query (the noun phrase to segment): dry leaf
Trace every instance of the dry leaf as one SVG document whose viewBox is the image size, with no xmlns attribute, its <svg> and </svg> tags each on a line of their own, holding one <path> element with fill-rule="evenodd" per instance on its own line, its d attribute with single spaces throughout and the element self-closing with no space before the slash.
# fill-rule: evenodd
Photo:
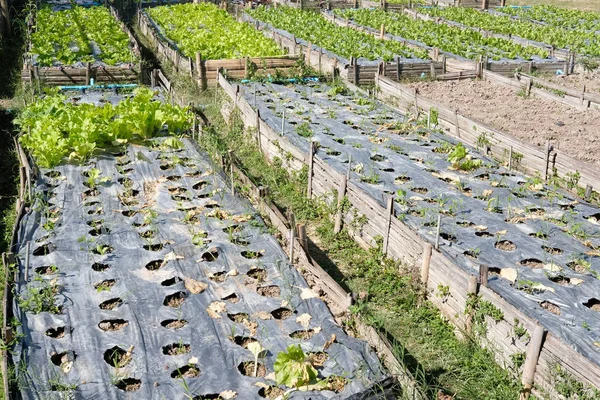
<svg viewBox="0 0 600 400">
<path fill-rule="evenodd" d="M 232 269 L 234 270 L 231 270 L 225 275 L 230 276 L 237 276 L 239 274 L 237 269 Z"/>
<path fill-rule="evenodd" d="M 218 314 L 226 311 L 226 307 L 224 302 L 214 301 L 216 302 L 212 302 L 206 310 L 211 317 L 216 319 L 220 319 L 222 317 Z"/>
<path fill-rule="evenodd" d="M 263 320 L 268 320 L 272 318 L 272 315 L 269 313 L 265 311 L 259 311 L 259 312 L 254 314 L 253 316 Z"/>
<path fill-rule="evenodd" d="M 327 341 L 324 345 L 323 350 L 327 350 L 336 340 L 336 335 L 334 334 L 332 334 L 330 340 Z"/>
<path fill-rule="evenodd" d="M 193 294 L 198 294 L 203 292 L 208 286 L 206 283 L 194 280 L 194 279 L 185 277 L 187 278 L 184 278 L 184 285 L 187 290 L 188 290 Z"/>
<path fill-rule="evenodd" d="M 296 318 L 296 322 L 300 324 L 306 329 L 308 329 L 308 327 L 312 318 L 308 313 L 304 313 Z"/>
<path fill-rule="evenodd" d="M 303 288 L 300 295 L 301 299 L 305 300 L 308 299 L 313 298 L 317 298 L 318 296 L 316 293 L 309 288 Z"/>
<path fill-rule="evenodd" d="M 219 396 L 221 398 L 224 400 L 228 400 L 233 399 L 237 396 L 237 392 L 231 390 L 227 390 L 220 393 Z"/>
<path fill-rule="evenodd" d="M 197 357 L 192 357 L 188 360 L 188 364 L 198 364 L 199 361 Z"/>
</svg>

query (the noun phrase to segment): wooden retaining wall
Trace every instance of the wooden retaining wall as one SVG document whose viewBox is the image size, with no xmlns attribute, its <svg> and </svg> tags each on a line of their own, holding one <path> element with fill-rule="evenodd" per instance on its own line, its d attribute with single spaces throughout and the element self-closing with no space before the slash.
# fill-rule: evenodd
<svg viewBox="0 0 600 400">
<path fill-rule="evenodd" d="M 513 60 L 501 61 L 497 61 L 483 60 L 479 61 L 469 60 L 452 53 L 441 51 L 437 48 L 432 48 L 424 44 L 420 44 L 415 41 L 411 41 L 389 34 L 385 33 L 385 26 L 379 31 L 370 27 L 359 25 L 351 21 L 337 17 L 333 13 L 322 12 L 323 17 L 340 26 L 350 27 L 356 30 L 367 33 L 384 40 L 396 40 L 411 48 L 427 51 L 433 60 L 438 61 L 441 57 L 443 62 L 449 70 L 457 71 L 462 70 L 470 70 L 481 68 L 506 76 L 511 76 L 517 71 L 525 71 L 529 73 L 534 71 L 545 72 L 554 72 L 558 70 L 564 70 L 569 67 L 565 61 L 557 61 L 553 62 L 547 61 L 542 62 Z M 423 15 L 411 10 L 405 10 L 410 16 Z"/>
<path fill-rule="evenodd" d="M 331 77 L 340 77 L 352 83 L 363 85 L 373 85 L 380 66 L 372 63 L 366 64 L 354 59 L 349 61 L 334 55 L 315 45 L 302 43 L 294 36 L 289 37 L 273 30 L 269 26 L 246 15 L 244 19 L 255 26 L 255 28 L 262 31 L 264 35 L 275 40 L 281 48 L 293 54 L 303 54 L 305 62 L 321 74 Z M 447 71 L 444 62 L 428 60 L 406 60 L 398 59 L 393 62 L 384 62 L 385 75 L 391 79 L 398 80 L 406 78 L 416 78 L 424 75 L 429 77 L 443 74 Z"/>
<path fill-rule="evenodd" d="M 352 206 L 368 220 L 363 226 L 351 232 L 360 245 L 367 247 L 375 245 L 375 236 L 382 237 L 388 244 L 386 251 L 388 256 L 401 260 L 405 265 L 420 269 L 423 282 L 427 289 L 429 300 L 437 306 L 445 317 L 461 332 L 469 332 L 472 317 L 467 310 L 467 300 L 472 295 L 479 295 L 505 314 L 499 323 L 486 316 L 487 329 L 484 337 L 477 338 L 481 345 L 493 351 L 499 364 L 504 367 L 513 368 L 512 354 L 526 353 L 526 361 L 520 374 L 525 387 L 530 388 L 534 384 L 555 399 L 560 398 L 555 389 L 554 375 L 557 366 L 578 381 L 591 386 L 600 388 L 600 366 L 591 362 L 539 325 L 488 287 L 487 275 L 479 274 L 480 278 L 463 270 L 441 251 L 432 250 L 432 245 L 392 215 L 385 201 L 372 198 L 351 181 L 346 181 L 346 174 L 335 170 L 319 157 L 318 152 L 301 152 L 266 124 L 241 95 L 239 86 L 234 87 L 223 77 L 219 75 L 218 82 L 240 114 L 245 126 L 253 128 L 254 134 L 266 159 L 272 161 L 275 157 L 286 159 L 286 153 L 293 154 L 288 167 L 297 170 L 308 164 L 309 180 L 308 194 L 314 196 L 329 196 L 345 186 L 345 194 Z M 515 335 L 515 319 L 527 330 L 531 337 L 530 341 L 523 341 Z M 439 296 L 439 284 L 449 288 L 449 296 Z M 347 226 L 352 226 L 352 215 L 349 211 L 342 219 Z"/>
<path fill-rule="evenodd" d="M 215 82 L 219 69 L 225 70 L 227 75 L 234 79 L 249 78 L 250 71 L 254 70 L 263 76 L 269 74 L 274 75 L 279 72 L 285 75 L 298 66 L 298 56 L 281 56 L 212 60 L 206 60 L 198 53 L 194 60 L 184 55 L 171 43 L 162 37 L 150 21 L 150 17 L 144 12 L 140 10 L 137 20 L 138 26 L 143 35 L 147 38 L 158 55 L 164 57 L 173 64 L 176 71 L 195 77 L 201 82 L 203 88 Z"/>
<path fill-rule="evenodd" d="M 416 101 L 419 108 L 427 112 L 433 109 L 437 111 L 440 124 L 447 129 L 447 133 L 476 148 L 478 140 L 484 133 L 491 144 L 486 153 L 501 161 L 505 164 L 531 175 L 539 174 L 542 178 L 549 178 L 554 173 L 558 176 L 563 178 L 569 175 L 580 174 L 578 185 L 590 192 L 590 198 L 597 198 L 600 191 L 600 169 L 590 164 L 577 160 L 558 150 L 552 148 L 550 143 L 548 153 L 487 125 L 481 122 L 474 120 L 440 104 L 416 94 L 414 90 L 405 87 L 384 77 L 377 77 L 378 98 L 403 112 L 413 109 Z M 509 162 L 509 154 L 514 155 Z M 545 91 L 541 90 L 543 96 Z"/>
<path fill-rule="evenodd" d="M 31 60 L 27 59 L 24 64 L 21 74 L 22 81 L 25 83 L 32 83 L 55 86 L 66 85 L 90 85 L 92 78 L 96 84 L 135 83 L 139 82 L 142 72 L 142 61 L 135 64 L 126 64 L 115 66 L 95 66 L 89 63 L 82 67 L 63 66 L 41 67 L 33 65 Z M 133 53 L 139 58 L 141 57 L 138 43 L 127 27 L 123 23 L 119 17 L 118 13 L 111 5 L 109 9 L 114 18 L 117 20 L 122 30 L 128 34 Z"/>
</svg>

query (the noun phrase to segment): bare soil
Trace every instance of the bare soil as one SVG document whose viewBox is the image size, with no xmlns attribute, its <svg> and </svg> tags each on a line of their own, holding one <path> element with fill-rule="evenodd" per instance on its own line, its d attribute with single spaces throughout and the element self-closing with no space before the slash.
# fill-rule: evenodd
<svg viewBox="0 0 600 400">
<path fill-rule="evenodd" d="M 274 386 L 268 386 L 270 387 L 263 388 L 259 391 L 259 395 L 262 397 L 270 399 L 276 399 L 285 394 L 284 390 L 278 387 Z"/>
<path fill-rule="evenodd" d="M 260 287 L 257 289 L 257 293 L 262 296 L 269 297 L 279 297 L 281 293 L 281 291 L 279 287 L 275 285 Z"/>
<path fill-rule="evenodd" d="M 238 369 L 243 375 L 247 376 L 254 377 L 254 373 L 255 363 L 251 361 L 241 363 L 238 367 Z M 256 376 L 258 377 L 262 377 L 266 376 L 266 369 L 264 365 L 260 363 L 258 363 L 257 368 L 257 372 Z"/>
<path fill-rule="evenodd" d="M 127 326 L 128 325 L 128 321 L 120 319 L 116 319 L 112 320 L 105 320 L 100 322 L 98 327 L 104 331 L 117 331 Z"/>
<path fill-rule="evenodd" d="M 595 70 L 591 72 L 588 71 L 579 73 L 572 74 L 567 76 L 563 75 L 544 75 L 540 76 L 541 79 L 555 83 L 566 87 L 567 88 L 580 91 L 585 84 L 586 88 L 586 92 L 592 92 L 600 96 L 600 71 Z"/>
<path fill-rule="evenodd" d="M 556 315 L 560 315 L 560 307 L 552 303 L 545 301 L 544 301 L 539 305 L 543 308 L 551 312 Z"/>
<path fill-rule="evenodd" d="M 484 81 L 466 80 L 462 81 L 432 82 L 411 83 L 406 86 L 417 88 L 420 94 L 427 98 L 435 100 L 450 108 L 458 108 L 459 113 L 487 124 L 503 132 L 511 135 L 529 144 L 543 148 L 547 140 L 551 141 L 556 148 L 580 160 L 600 166 L 600 131 L 596 128 L 600 122 L 600 110 L 579 111 L 569 107 L 533 97 L 525 98 L 517 95 L 518 91 L 510 88 Z"/>
<path fill-rule="evenodd" d="M 308 329 L 310 330 L 298 330 L 290 334 L 290 337 L 297 339 L 305 340 L 309 340 L 315 333 L 316 332 L 312 329 Z"/>
</svg>

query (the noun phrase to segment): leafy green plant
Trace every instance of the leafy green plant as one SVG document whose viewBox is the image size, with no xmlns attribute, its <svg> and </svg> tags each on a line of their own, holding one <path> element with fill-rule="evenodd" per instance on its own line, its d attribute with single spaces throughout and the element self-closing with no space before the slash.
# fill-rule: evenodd
<svg viewBox="0 0 600 400">
<path fill-rule="evenodd" d="M 305 355 L 300 345 L 289 345 L 286 351 L 278 353 L 274 366 L 276 383 L 293 388 L 300 388 L 301 386 L 316 385 L 320 382 L 327 383 L 323 381 L 319 381 L 317 377 L 317 372 Z"/>
<path fill-rule="evenodd" d="M 55 295 L 59 292 L 60 288 L 57 283 L 56 278 L 49 282 L 42 279 L 35 279 L 39 286 L 33 287 L 28 287 L 26 293 L 18 296 L 18 302 L 19 306 L 23 311 L 38 314 L 42 312 L 49 312 L 54 314 L 58 314 L 61 312 L 61 308 L 56 303 Z"/>
<path fill-rule="evenodd" d="M 479 168 L 483 162 L 480 160 L 473 160 L 467 150 L 462 143 L 459 143 L 453 147 L 455 148 L 448 154 L 448 160 L 452 165 L 453 168 L 459 169 L 465 171 L 470 171 Z"/>
<path fill-rule="evenodd" d="M 312 137 L 313 133 L 308 122 L 304 122 L 296 126 L 295 130 L 297 134 L 303 137 L 307 138 Z"/>
</svg>

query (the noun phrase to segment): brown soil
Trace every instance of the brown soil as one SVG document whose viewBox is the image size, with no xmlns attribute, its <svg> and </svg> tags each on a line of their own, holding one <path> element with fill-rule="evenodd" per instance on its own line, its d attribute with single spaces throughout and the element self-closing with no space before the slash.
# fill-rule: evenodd
<svg viewBox="0 0 600 400">
<path fill-rule="evenodd" d="M 164 305 L 176 308 L 181 306 L 184 302 L 186 297 L 186 293 L 184 292 L 177 292 L 170 295 L 166 296 L 163 302 Z"/>
<path fill-rule="evenodd" d="M 239 297 L 234 293 L 233 293 L 221 299 L 232 303 L 234 303 L 234 304 L 239 302 Z"/>
<path fill-rule="evenodd" d="M 174 378 L 194 378 L 199 376 L 200 375 L 200 371 L 199 369 L 195 367 L 190 365 L 187 365 L 177 369 L 171 373 L 171 377 Z"/>
<path fill-rule="evenodd" d="M 114 279 L 109 279 L 95 284 L 94 286 L 97 291 L 104 291 L 109 289 L 116 284 L 116 280 Z"/>
<path fill-rule="evenodd" d="M 45 333 L 48 336 L 52 338 L 59 339 L 64 337 L 65 335 L 65 327 L 63 326 L 61 327 L 47 329 Z"/>
<path fill-rule="evenodd" d="M 575 262 L 570 262 L 566 264 L 568 265 L 567 266 L 576 272 L 581 274 L 585 274 L 590 271 L 589 270 L 589 269 L 579 263 Z"/>
<path fill-rule="evenodd" d="M 51 266 L 42 266 L 44 267 L 39 267 L 35 269 L 35 272 L 41 275 L 52 275 L 56 274 L 57 270 L 55 267 Z"/>
<path fill-rule="evenodd" d="M 521 261 L 520 263 L 523 267 L 524 266 L 534 269 L 538 269 L 543 267 L 543 262 L 537 259 L 536 259 L 530 258 L 532 259 L 526 259 Z"/>
<path fill-rule="evenodd" d="M 270 399 L 275 399 L 285 394 L 285 390 L 275 386 L 270 386 L 265 388 L 261 388 L 259 391 L 259 396 Z"/>
<path fill-rule="evenodd" d="M 463 253 L 464 255 L 469 257 L 473 259 L 477 259 L 478 257 L 475 251 L 471 250 L 468 250 Z"/>
<path fill-rule="evenodd" d="M 116 308 L 120 305 L 122 304 L 122 299 L 118 298 L 114 298 L 103 302 L 99 304 L 100 309 L 107 310 L 112 310 Z"/>
<path fill-rule="evenodd" d="M 267 276 L 267 272 L 263 269 L 252 269 L 246 274 L 250 277 L 259 281 L 259 282 L 263 282 L 265 281 Z"/>
<path fill-rule="evenodd" d="M 495 247 L 501 250 L 506 251 L 513 251 L 516 249 L 516 245 L 513 243 L 507 240 L 503 240 L 495 243 Z"/>
<path fill-rule="evenodd" d="M 332 390 L 336 393 L 340 393 L 345 387 L 347 382 L 345 378 L 336 376 L 334 376 L 328 378 L 330 390 Z"/>
<path fill-rule="evenodd" d="M 563 253 L 563 250 L 559 248 L 555 248 L 543 245 L 542 248 L 545 251 L 550 254 L 555 255 L 559 255 Z"/>
<path fill-rule="evenodd" d="M 579 111 L 567 106 L 533 97 L 524 98 L 517 95 L 517 90 L 483 81 L 466 80 L 462 81 L 451 81 L 421 82 L 408 84 L 409 87 L 418 89 L 420 94 L 429 99 L 434 99 L 451 108 L 458 107 L 459 113 L 480 121 L 530 144 L 544 148 L 546 140 L 550 140 L 555 147 L 580 160 L 600 165 L 600 158 L 596 157 L 600 150 L 600 131 L 596 130 L 600 116 L 600 110 Z"/>
<path fill-rule="evenodd" d="M 551 312 L 556 315 L 560 315 L 561 314 L 560 309 L 560 307 L 554 304 L 547 301 L 544 301 L 539 305 L 543 308 Z"/>
<path fill-rule="evenodd" d="M 257 342 L 257 340 L 253 338 L 249 337 L 240 336 L 236 336 L 232 338 L 230 336 L 230 338 L 234 343 L 244 348 L 247 348 L 249 344 L 256 342 Z"/>
<path fill-rule="evenodd" d="M 228 318 L 232 321 L 237 323 L 241 323 L 249 319 L 249 318 L 248 314 L 244 313 L 239 313 L 235 314 L 228 314 Z"/>
<path fill-rule="evenodd" d="M 117 331 L 127 326 L 128 325 L 128 321 L 121 319 L 114 319 L 112 320 L 105 320 L 101 321 L 98 325 L 98 327 L 104 331 Z"/>
<path fill-rule="evenodd" d="M 314 336 L 315 332 L 312 328 L 308 330 L 298 330 L 290 334 L 290 337 L 297 339 L 307 340 Z"/>
<path fill-rule="evenodd" d="M 549 280 L 562 286 L 568 286 L 570 283 L 570 278 L 566 277 L 562 275 L 559 275 L 555 277 L 549 277 Z"/>
<path fill-rule="evenodd" d="M 292 316 L 293 312 L 290 310 L 286 308 L 279 308 L 271 312 L 274 318 L 280 320 L 284 320 Z"/>
<path fill-rule="evenodd" d="M 262 296 L 269 297 L 279 297 L 281 293 L 281 291 L 279 287 L 275 285 L 269 285 L 271 286 L 266 286 L 257 288 L 257 293 Z"/>
<path fill-rule="evenodd" d="M 141 386 L 141 380 L 132 378 L 127 378 L 119 381 L 114 385 L 118 387 L 118 388 L 127 392 L 137 391 Z"/>
<path fill-rule="evenodd" d="M 593 298 L 592 298 L 587 301 L 588 302 L 583 303 L 583 305 L 595 311 L 600 311 L 600 300 Z"/>
<path fill-rule="evenodd" d="M 165 320 L 161 322 L 162 326 L 168 329 L 172 329 L 176 330 L 182 328 L 186 325 L 187 325 L 187 320 L 177 319 L 175 320 Z"/>
<path fill-rule="evenodd" d="M 580 73 L 576 73 L 568 76 L 562 75 L 546 75 L 540 76 L 540 79 L 558 84 L 573 90 L 582 91 L 584 84 L 586 88 L 586 92 L 591 92 L 597 95 L 600 95 L 600 71 L 595 70 L 592 72 L 587 71 Z"/>
<path fill-rule="evenodd" d="M 238 366 L 238 370 L 245 376 L 254 377 L 254 373 L 255 363 L 252 361 L 246 361 L 248 362 L 243 362 Z M 256 377 L 262 377 L 266 376 L 266 369 L 264 365 L 260 363 L 258 363 L 257 368 L 257 372 Z"/>
<path fill-rule="evenodd" d="M 106 363 L 116 368 L 121 368 L 126 366 L 132 360 L 132 356 L 133 346 L 128 350 L 123 349 L 119 347 L 115 346 L 115 347 L 109 349 L 104 352 L 104 359 Z"/>
<path fill-rule="evenodd" d="M 177 343 L 173 343 L 162 347 L 163 354 L 173 356 L 189 353 L 191 351 L 191 347 L 190 344 Z"/>
<path fill-rule="evenodd" d="M 324 365 L 324 363 L 328 360 L 329 356 L 326 352 L 312 352 L 307 354 L 307 355 L 312 361 L 312 365 L 316 367 L 320 367 Z"/>
<path fill-rule="evenodd" d="M 222 272 L 218 272 L 214 274 L 209 279 L 217 283 L 221 283 L 225 281 L 227 278 L 227 273 L 223 271 Z"/>
</svg>

